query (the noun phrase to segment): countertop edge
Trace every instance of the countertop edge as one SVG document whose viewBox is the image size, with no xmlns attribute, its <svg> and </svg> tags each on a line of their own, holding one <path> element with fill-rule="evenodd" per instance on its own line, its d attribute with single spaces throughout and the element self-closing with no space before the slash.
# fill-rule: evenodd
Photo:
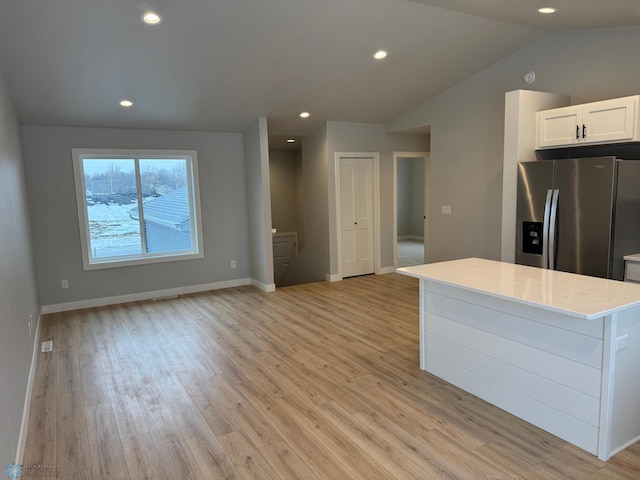
<svg viewBox="0 0 640 480">
<path fill-rule="evenodd" d="M 421 280 L 425 280 L 471 292 L 483 294 L 487 296 L 541 309 L 562 314 L 589 321 L 601 318 L 621 311 L 640 306 L 640 300 L 622 305 L 614 307 L 591 314 L 578 312 L 571 310 L 553 306 L 548 304 L 540 303 L 516 297 L 456 283 L 422 275 L 402 270 L 402 268 L 397 268 L 396 273 L 412 277 Z"/>
</svg>

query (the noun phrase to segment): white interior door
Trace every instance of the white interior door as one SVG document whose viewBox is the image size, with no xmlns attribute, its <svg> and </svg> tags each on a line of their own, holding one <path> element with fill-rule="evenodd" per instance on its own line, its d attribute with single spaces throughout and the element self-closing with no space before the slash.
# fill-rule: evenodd
<svg viewBox="0 0 640 480">
<path fill-rule="evenodd" d="M 374 223 L 373 158 L 345 158 L 340 161 L 340 182 L 341 254 L 342 278 L 353 276 L 374 273 L 375 266 L 374 257 Z"/>
</svg>

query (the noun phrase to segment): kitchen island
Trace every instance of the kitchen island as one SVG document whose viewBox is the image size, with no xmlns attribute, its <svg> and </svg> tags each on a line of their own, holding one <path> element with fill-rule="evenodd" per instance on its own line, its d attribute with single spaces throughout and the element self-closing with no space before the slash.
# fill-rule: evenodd
<svg viewBox="0 0 640 480">
<path fill-rule="evenodd" d="M 433 374 L 605 460 L 640 439 L 640 285 L 474 258 L 397 269 L 398 273 L 420 278 L 420 368 Z"/>
</svg>

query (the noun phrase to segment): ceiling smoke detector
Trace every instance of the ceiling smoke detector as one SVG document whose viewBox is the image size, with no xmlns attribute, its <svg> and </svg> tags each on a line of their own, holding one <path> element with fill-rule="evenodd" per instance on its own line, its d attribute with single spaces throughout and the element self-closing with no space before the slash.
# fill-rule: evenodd
<svg viewBox="0 0 640 480">
<path fill-rule="evenodd" d="M 523 79 L 526 84 L 532 84 L 534 81 L 536 77 L 536 75 L 534 71 L 529 71 L 524 74 Z"/>
</svg>

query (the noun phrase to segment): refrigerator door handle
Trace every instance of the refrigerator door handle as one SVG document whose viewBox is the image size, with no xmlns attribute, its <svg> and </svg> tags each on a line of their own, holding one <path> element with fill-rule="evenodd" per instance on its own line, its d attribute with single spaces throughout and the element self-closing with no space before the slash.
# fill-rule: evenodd
<svg viewBox="0 0 640 480">
<path fill-rule="evenodd" d="M 542 240 L 543 244 L 542 257 L 542 268 L 549 269 L 549 241 L 548 243 L 549 235 L 550 215 L 552 199 L 553 190 L 548 188 L 545 203 L 543 226 L 543 236 Z"/>
<path fill-rule="evenodd" d="M 556 246 L 556 236 L 557 216 L 557 212 L 559 197 L 559 190 L 555 189 L 553 192 L 551 205 L 549 233 L 548 241 L 549 245 L 549 269 L 555 270 Z"/>
</svg>

